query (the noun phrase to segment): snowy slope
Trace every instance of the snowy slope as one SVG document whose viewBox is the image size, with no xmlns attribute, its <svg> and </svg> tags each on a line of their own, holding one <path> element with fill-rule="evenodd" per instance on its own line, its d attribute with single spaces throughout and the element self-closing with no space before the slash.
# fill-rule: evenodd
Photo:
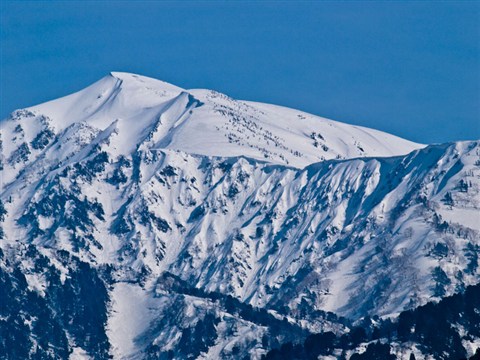
<svg viewBox="0 0 480 360">
<path fill-rule="evenodd" d="M 215 156 L 247 156 L 252 158 L 301 168 L 311 163 L 327 159 L 373 156 L 387 156 L 404 154 L 422 146 L 403 139 L 371 129 L 339 123 L 299 111 L 271 105 L 233 100 L 225 95 L 209 90 L 185 90 L 158 80 L 127 73 L 112 73 L 80 92 L 27 109 L 37 116 L 30 119 L 25 139 L 31 140 L 46 125 L 55 133 L 60 133 L 72 125 L 84 124 L 100 132 L 112 126 L 116 134 L 111 140 L 111 150 L 117 155 L 127 155 L 142 143 L 149 148 L 180 150 L 192 154 Z M 7 159 L 15 144 L 11 140 L 15 137 L 21 141 L 14 131 L 13 136 L 4 138 Z M 12 133 L 13 122 L 6 122 L 4 132 Z M 42 121 L 41 115 L 49 119 Z"/>
<path fill-rule="evenodd" d="M 310 331 L 344 331 L 343 325 L 321 311 L 329 311 L 355 319 L 368 315 L 393 316 L 399 312 L 449 295 L 479 281 L 480 227 L 480 146 L 478 141 L 423 146 L 374 130 L 344 124 L 278 106 L 233 100 L 222 94 L 205 90 L 184 90 L 160 81 L 126 73 L 113 73 L 74 95 L 15 112 L 1 123 L 2 163 L 0 266 L 0 281 L 22 284 L 11 289 L 23 289 L 18 298 L 36 296 L 39 304 L 69 313 L 68 294 L 89 294 L 90 287 L 103 296 L 97 303 L 83 306 L 58 320 L 65 332 L 55 346 L 73 354 L 111 354 L 116 358 L 157 358 L 161 356 L 212 358 L 236 358 L 239 352 L 258 358 L 277 343 Z M 102 339 L 73 327 L 86 316 L 81 312 L 92 311 Z M 43 318 L 33 308 L 18 313 L 36 314 L 19 320 L 29 324 Z M 31 349 L 49 348 L 33 335 Z M 250 304 L 266 313 L 255 313 Z M 30 326 L 30 333 L 37 334 L 35 326 Z"/>
</svg>

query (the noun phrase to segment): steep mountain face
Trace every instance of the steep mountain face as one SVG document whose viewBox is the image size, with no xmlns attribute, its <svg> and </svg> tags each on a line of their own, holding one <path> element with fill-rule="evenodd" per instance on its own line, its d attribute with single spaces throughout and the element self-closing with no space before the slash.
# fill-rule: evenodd
<svg viewBox="0 0 480 360">
<path fill-rule="evenodd" d="M 5 334 L 0 353 L 22 338 L 25 344 L 11 357 L 63 358 L 67 355 L 82 358 L 236 358 L 244 356 L 258 358 L 284 341 L 302 341 L 312 332 L 332 331 L 339 335 L 348 331 L 351 323 L 328 312 L 355 320 L 367 316 L 390 316 L 458 292 L 479 282 L 480 224 L 480 145 L 478 141 L 422 146 L 378 131 L 344 124 L 276 106 L 234 100 L 222 94 L 205 90 L 186 90 L 155 80 L 131 74 L 113 73 L 84 90 L 64 98 L 13 113 L 1 123 L 2 165 L 0 268 L 4 304 L 0 309 L 0 331 Z M 45 337 L 45 328 L 57 334 L 54 341 Z"/>
</svg>

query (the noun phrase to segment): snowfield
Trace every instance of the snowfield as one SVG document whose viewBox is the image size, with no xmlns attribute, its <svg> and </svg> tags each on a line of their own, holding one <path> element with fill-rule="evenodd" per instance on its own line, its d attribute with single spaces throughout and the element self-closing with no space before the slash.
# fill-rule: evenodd
<svg viewBox="0 0 480 360">
<path fill-rule="evenodd" d="M 114 72 L 80 92 L 27 109 L 33 113 L 45 115 L 51 120 L 50 125 L 57 133 L 76 123 L 82 123 L 96 129 L 107 130 L 111 125 L 117 134 L 112 140 L 111 149 L 116 155 L 129 154 L 141 143 L 150 137 L 145 145 L 150 149 L 169 149 L 208 156 L 233 157 L 244 156 L 273 163 L 302 168 L 312 163 L 324 160 L 364 157 L 402 155 L 424 146 L 376 130 L 340 123 L 296 110 L 273 105 L 235 100 L 223 94 L 210 90 L 185 90 L 161 81 L 133 74 Z"/>
<path fill-rule="evenodd" d="M 475 141 L 424 146 L 372 129 L 345 124 L 280 106 L 235 100 L 211 90 L 187 90 L 144 76 L 114 72 L 75 94 L 15 112 L 1 123 L 1 144 L 0 269 L 14 277 L 16 268 L 27 280 L 26 289 L 43 301 L 60 298 L 59 289 L 70 285 L 76 295 L 89 288 L 79 269 L 88 274 L 103 299 L 90 308 L 101 314 L 99 329 L 105 339 L 97 344 L 69 325 L 64 328 L 71 358 L 99 357 L 101 351 L 121 360 L 163 356 L 186 357 L 190 349 L 199 349 L 194 358 L 234 358 L 240 353 L 259 358 L 275 345 L 261 338 L 273 331 L 263 322 L 254 322 L 249 305 L 265 311 L 270 322 L 279 317 L 278 340 L 310 331 L 344 331 L 342 325 L 323 315 L 326 310 L 355 320 L 367 315 L 387 317 L 457 292 L 479 282 L 480 224 L 480 143 Z M 246 307 L 243 312 L 230 311 L 230 303 Z M 33 353 L 43 346 L 33 343 Z"/>
</svg>

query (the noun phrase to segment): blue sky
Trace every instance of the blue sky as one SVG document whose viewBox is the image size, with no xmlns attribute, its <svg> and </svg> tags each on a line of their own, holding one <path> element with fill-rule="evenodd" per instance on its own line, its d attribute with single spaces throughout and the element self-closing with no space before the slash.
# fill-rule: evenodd
<svg viewBox="0 0 480 360">
<path fill-rule="evenodd" d="M 415 141 L 429 143 L 480 138 L 480 2 L 459 1 L 437 2 L 380 2 L 287 2 L 248 2 L 62 1 L 16 2 L 1 0 L 1 74 L 0 115 L 2 119 L 13 110 L 49 100 L 83 88 L 112 71 L 127 71 L 162 79 L 185 88 L 212 88 L 236 98 L 267 102 L 296 108 L 344 122 L 377 128 Z"/>
</svg>

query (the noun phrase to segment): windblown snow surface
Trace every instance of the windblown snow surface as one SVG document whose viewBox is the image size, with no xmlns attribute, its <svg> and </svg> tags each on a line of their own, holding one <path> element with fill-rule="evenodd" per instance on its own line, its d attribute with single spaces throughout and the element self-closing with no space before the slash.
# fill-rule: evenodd
<svg viewBox="0 0 480 360">
<path fill-rule="evenodd" d="M 478 257 L 480 246 L 480 142 L 474 141 L 424 146 L 375 130 L 345 124 L 279 106 L 236 100 L 212 90 L 185 90 L 155 79 L 127 73 L 112 73 L 78 93 L 15 112 L 1 123 L 1 198 L 0 267 L 4 286 L 10 285 L 15 298 L 0 320 L 14 322 L 24 331 L 29 354 L 53 354 L 58 357 L 134 359 L 151 358 L 259 358 L 278 342 L 327 329 L 340 333 L 346 329 L 330 312 L 355 320 L 370 315 L 393 317 L 400 312 L 455 293 L 479 281 Z M 58 332 L 58 343 L 42 343 L 38 335 L 41 325 Z M 256 321 L 249 311 L 259 311 L 268 320 Z M 61 327 L 56 327 L 41 316 L 52 317 Z M 56 315 L 40 315 L 42 306 Z"/>
</svg>

